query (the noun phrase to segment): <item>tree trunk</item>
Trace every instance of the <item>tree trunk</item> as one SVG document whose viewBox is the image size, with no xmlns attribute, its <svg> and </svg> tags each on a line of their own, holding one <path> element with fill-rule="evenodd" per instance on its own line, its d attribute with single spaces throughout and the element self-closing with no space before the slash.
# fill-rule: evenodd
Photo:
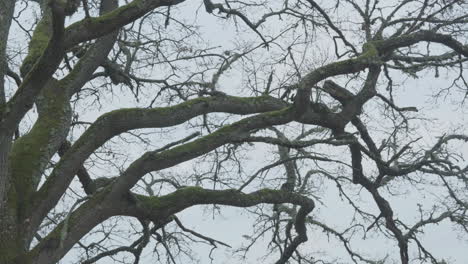
<svg viewBox="0 0 468 264">
<path fill-rule="evenodd" d="M 6 49 L 9 31 L 13 15 L 16 0 L 2 0 L 0 3 L 0 130 L 2 121 L 4 106 L 6 101 L 5 94 L 4 79 L 6 75 L 8 67 L 6 57 Z M 8 160 L 8 155 L 11 145 L 11 135 L 6 131 L 0 131 L 0 215 L 3 211 L 4 201 L 6 199 L 9 181 L 8 176 L 8 168 L 7 164 Z"/>
<path fill-rule="evenodd" d="M 9 132 L 3 129 L 0 132 L 0 263 L 5 264 L 15 263 L 13 259 L 21 253 L 24 249 L 21 244 L 21 239 L 19 239 L 18 231 L 20 226 L 16 220 L 16 211 L 14 207 L 15 201 L 10 201 L 8 198 L 10 183 L 8 160 L 8 156 L 11 148 L 12 138 Z M 9 31 L 13 15 L 16 0 L 2 0 L 0 3 L 0 128 L 3 115 L 4 107 L 6 101 L 4 81 L 8 68 L 6 56 L 6 49 Z"/>
</svg>

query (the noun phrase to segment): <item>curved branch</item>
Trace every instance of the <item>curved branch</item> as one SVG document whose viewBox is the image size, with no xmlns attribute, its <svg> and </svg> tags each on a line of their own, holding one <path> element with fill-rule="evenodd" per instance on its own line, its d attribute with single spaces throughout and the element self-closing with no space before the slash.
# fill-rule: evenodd
<svg viewBox="0 0 468 264">
<path fill-rule="evenodd" d="M 17 199 L 26 205 L 24 211 L 32 204 L 30 194 L 35 191 L 40 180 L 43 172 L 50 159 L 59 149 L 68 134 L 72 115 L 69 101 L 71 96 L 75 90 L 79 90 L 89 79 L 102 60 L 106 58 L 118 34 L 114 33 L 107 36 L 100 38 L 82 58 L 70 73 L 63 79 L 59 81 L 51 78 L 40 92 L 38 97 L 35 101 L 38 111 L 39 117 L 30 132 L 17 140 L 14 144 L 12 150 L 12 173 L 16 182 L 17 192 L 21 194 Z M 117 7 L 117 2 L 113 0 L 102 0 L 102 12 L 107 12 Z M 40 223 L 32 221 L 29 227 L 31 240 L 35 230 Z M 24 217 L 29 218 L 31 214 L 35 214 L 34 210 L 26 211 Z M 23 166 L 26 159 L 30 166 Z"/>
<path fill-rule="evenodd" d="M 63 44 L 64 36 L 64 27 L 65 15 L 59 5 L 54 0 L 51 4 L 52 13 L 51 18 L 52 22 L 52 33 L 42 53 L 37 54 L 38 58 L 33 59 L 33 65 L 31 70 L 27 74 L 13 97 L 9 100 L 4 108 L 0 110 L 0 133 L 6 135 L 12 135 L 20 121 L 26 113 L 32 106 L 41 90 L 42 90 L 58 67 L 65 51 Z M 34 36 L 38 38 L 44 38 L 44 32 L 39 32 Z M 40 49 L 40 47 L 35 48 Z"/>
<path fill-rule="evenodd" d="M 150 197 L 131 193 L 131 199 L 127 195 L 116 200 L 106 191 L 97 194 L 82 205 L 70 215 L 67 235 L 61 239 L 64 223 L 60 224 L 29 253 L 37 256 L 34 260 L 33 264 L 55 263 L 78 241 L 87 233 L 98 224 L 112 216 L 123 215 L 152 220 L 156 226 L 166 222 L 175 214 L 195 205 L 210 204 L 228 205 L 238 207 L 249 207 L 264 203 L 268 204 L 289 203 L 300 206 L 295 222 L 297 236 L 289 247 L 285 251 L 277 263 L 285 263 L 290 257 L 299 244 L 307 240 L 305 221 L 306 216 L 314 209 L 315 205 L 312 199 L 296 194 L 279 190 L 263 189 L 248 194 L 233 190 L 210 190 L 197 187 L 185 187 L 166 195 L 158 197 Z"/>
<path fill-rule="evenodd" d="M 213 112 L 222 112 L 236 114 L 250 114 L 271 111 L 281 109 L 288 105 L 278 99 L 266 96 L 247 98 L 224 96 L 216 97 L 199 98 L 188 101 L 175 106 L 161 108 L 147 109 L 134 108 L 132 109 L 121 109 L 102 115 L 78 140 L 62 158 L 44 184 L 36 194 L 35 205 L 36 210 L 31 222 L 35 225 L 40 223 L 48 210 L 54 206 L 60 198 L 83 163 L 96 149 L 103 145 L 106 141 L 119 134 L 133 129 L 166 127 L 180 124 L 189 120 L 194 117 Z"/>
<path fill-rule="evenodd" d="M 354 73 L 364 70 L 370 66 L 374 66 L 376 67 L 382 63 L 377 50 L 373 43 L 375 42 L 371 42 L 363 45 L 363 53 L 357 57 L 328 64 L 313 71 L 308 74 L 299 82 L 298 87 L 299 88 L 294 102 L 296 109 L 296 113 L 298 116 L 302 116 L 309 105 L 310 99 L 311 88 L 315 86 L 319 82 L 333 76 Z"/>
<path fill-rule="evenodd" d="M 154 151 L 145 153 L 142 157 L 135 161 L 128 167 L 126 171 L 121 174 L 113 185 L 111 192 L 114 197 L 119 197 L 127 192 L 146 174 L 150 172 L 165 169 L 200 156 L 209 152 L 225 144 L 238 141 L 243 138 L 247 137 L 254 130 L 287 123 L 294 119 L 294 113 L 291 107 L 282 110 L 274 111 L 246 118 L 231 125 L 225 126 L 206 136 L 196 140 L 163 152 L 156 152 Z"/>
<path fill-rule="evenodd" d="M 69 49 L 79 43 L 105 35 L 143 16 L 154 9 L 163 6 L 172 6 L 183 2 L 186 0 L 134 0 L 134 1 L 102 16 L 94 18 L 86 18 L 67 27 L 65 31 L 65 37 L 66 35 L 64 46 Z"/>
<path fill-rule="evenodd" d="M 456 52 L 468 58 L 468 45 L 465 45 L 458 41 L 450 35 L 441 34 L 433 31 L 427 30 L 422 30 L 422 31 L 385 40 L 373 41 L 374 45 L 380 52 L 384 53 L 398 48 L 410 46 L 419 42 L 425 41 L 430 42 L 438 43 L 446 46 L 452 49 Z"/>
<path fill-rule="evenodd" d="M 276 264 L 282 264 L 287 262 L 299 245 L 307 240 L 306 227 L 305 225 L 306 217 L 315 207 L 313 200 L 304 196 L 286 191 L 263 189 L 247 194 L 234 190 L 224 190 L 220 191 L 203 189 L 199 187 L 186 187 L 168 195 L 161 197 L 154 197 L 136 196 L 138 206 L 128 210 L 128 214 L 136 216 L 146 215 L 150 220 L 154 217 L 169 216 L 181 211 L 193 205 L 210 204 L 228 205 L 238 207 L 249 207 L 263 203 L 274 204 L 288 203 L 301 206 L 295 218 L 294 226 L 296 230 L 297 235 L 285 250 Z"/>
</svg>

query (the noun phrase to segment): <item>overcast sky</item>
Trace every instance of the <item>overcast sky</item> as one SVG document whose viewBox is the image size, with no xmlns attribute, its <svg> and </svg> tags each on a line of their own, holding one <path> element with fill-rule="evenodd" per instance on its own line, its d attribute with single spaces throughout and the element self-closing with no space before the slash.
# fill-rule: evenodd
<svg viewBox="0 0 468 264">
<path fill-rule="evenodd" d="M 397 82 L 404 82 L 404 92 L 398 93 L 396 100 L 400 106 L 416 106 L 420 111 L 416 116 L 429 118 L 434 121 L 424 123 L 419 132 L 425 144 L 433 142 L 445 132 L 466 132 L 467 123 L 466 116 L 468 109 L 465 105 L 460 105 L 460 94 L 451 94 L 436 104 L 432 96 L 436 91 L 448 86 L 449 78 L 443 74 L 435 79 L 431 73 L 427 78 L 411 79 L 404 76 L 393 76 Z M 235 249 L 247 244 L 256 218 L 245 210 L 223 207 L 217 213 L 213 213 L 212 206 L 198 206 L 184 211 L 179 216 L 186 226 L 230 245 Z M 223 23 L 218 19 L 206 14 L 199 1 L 190 1 L 190 4 L 181 4 L 181 12 L 174 14 L 201 26 L 200 30 L 204 38 L 215 46 L 220 46 L 228 50 L 232 49 L 239 40 L 237 29 L 230 23 Z M 425 233 L 422 240 L 428 248 L 438 256 L 446 258 L 456 264 L 468 264 L 468 237 L 444 221 L 439 225 L 424 229 Z M 338 230 L 346 228 L 352 219 L 353 212 L 345 201 L 340 199 L 333 182 L 324 182 L 325 186 L 318 195 L 321 199 L 312 215 Z M 438 198 L 437 188 L 420 190 L 401 184 L 399 192 L 408 194 L 395 198 L 391 198 L 390 202 L 395 209 L 397 217 L 411 223 L 418 221 L 418 204 L 422 204 L 428 210 Z M 350 259 L 341 244 L 333 237 L 327 237 L 322 231 L 315 229 L 308 232 L 309 240 L 299 248 L 304 252 L 315 252 L 324 256 L 330 255 L 329 260 L 335 259 L 337 263 L 351 263 Z M 398 255 L 398 249 L 395 241 L 376 237 L 361 238 L 352 240 L 353 249 L 370 257 L 383 257 L 388 254 L 390 259 L 395 259 Z M 213 263 L 256 263 L 269 252 L 267 246 L 272 236 L 269 232 L 247 255 L 247 260 L 239 260 L 239 254 L 234 254 L 233 250 L 221 246 L 212 253 L 215 258 Z M 86 112 L 80 118 L 87 121 L 93 121 L 102 113 L 118 108 L 148 105 L 144 99 L 137 103 L 128 91 L 115 89 L 117 93 L 128 93 L 127 97 L 113 98 L 111 102 L 103 102 L 102 108 Z M 245 168 L 253 173 L 272 160 L 268 153 L 275 148 L 256 143 L 256 149 L 247 154 Z M 243 76 L 234 70 L 227 76 L 223 77 L 218 88 L 232 95 L 246 95 L 241 90 Z M 153 148 L 184 137 L 194 131 L 187 130 L 185 125 L 180 125 L 162 140 L 160 136 L 153 136 Z M 365 208 L 373 212 L 377 212 L 377 208 L 366 191 L 355 188 L 353 197 Z M 209 263 L 210 259 L 208 255 L 211 247 L 195 245 L 194 250 L 201 263 Z M 181 174 L 192 171 L 200 163 L 186 162 L 168 170 Z M 149 147 L 132 146 L 127 165 Z M 147 250 L 144 259 L 141 263 L 154 263 L 151 250 Z M 67 263 L 72 260 L 76 260 L 76 252 L 72 251 L 63 259 L 62 263 Z M 96 173 L 117 173 L 118 168 L 99 169 L 92 171 Z M 250 39 L 256 39 L 255 35 L 242 32 L 242 36 L 246 36 Z M 106 258 L 97 263 L 115 263 L 111 260 Z M 467 145 L 462 145 L 461 150 L 468 156 Z M 276 256 L 269 255 L 266 262 L 271 263 Z M 10 38 L 17 38 L 15 30 L 12 31 Z M 321 43 L 313 43 L 320 47 Z M 126 222 L 122 220 L 124 228 Z M 388 199 L 388 193 L 384 193 Z"/>
</svg>

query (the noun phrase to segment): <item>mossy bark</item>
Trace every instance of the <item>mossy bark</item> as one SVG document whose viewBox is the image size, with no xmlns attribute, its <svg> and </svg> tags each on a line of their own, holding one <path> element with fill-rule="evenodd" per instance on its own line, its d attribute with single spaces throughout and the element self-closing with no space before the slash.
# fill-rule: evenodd
<svg viewBox="0 0 468 264">
<path fill-rule="evenodd" d="M 45 48 L 47 47 L 52 31 L 51 27 L 52 23 L 52 19 L 50 14 L 50 10 L 46 9 L 45 14 L 41 20 L 37 25 L 34 31 L 33 36 L 29 44 L 29 48 L 27 57 L 23 61 L 22 65 L 20 69 L 21 75 L 24 77 L 31 69 L 34 64 L 37 60 L 42 54 Z"/>
<path fill-rule="evenodd" d="M 31 207 L 33 194 L 37 187 L 47 164 L 56 151 L 60 143 L 64 139 L 68 132 L 71 114 L 68 97 L 65 91 L 58 81 L 51 79 L 42 90 L 36 100 L 39 117 L 33 127 L 29 132 L 15 141 L 10 150 L 0 152 L 8 154 L 6 162 L 8 169 L 8 176 L 11 180 L 8 190 L 6 202 L 1 213 L 0 256 L 0 263 L 13 264 L 26 264 L 31 262 L 31 257 L 26 254 L 32 239 L 33 231 L 30 225 L 30 215 L 34 213 Z M 21 68 L 22 77 L 27 74 L 48 45 L 51 28 L 51 19 L 50 12 L 46 11 L 41 21 L 36 27 L 32 40 L 29 46 L 29 52 Z M 12 142 L 10 137 L 8 143 Z"/>
<path fill-rule="evenodd" d="M 22 248 L 17 235 L 18 225 L 17 227 L 15 212 L 9 205 L 9 201 L 6 196 L 10 185 L 10 177 L 8 167 L 8 154 L 11 148 L 11 136 L 0 135 L 0 263 L 4 264 L 16 264 L 20 262 L 13 262 L 15 256 L 21 253 Z M 7 71 L 6 50 L 8 36 L 16 0 L 2 0 L 0 4 L 0 120 L 2 119 L 5 102 L 4 77 Z"/>
<path fill-rule="evenodd" d="M 39 97 L 37 105 L 39 114 L 38 119 L 30 132 L 17 140 L 14 144 L 10 153 L 10 172 L 12 180 L 12 184 L 9 189 L 8 198 L 8 203 L 6 207 L 7 215 L 6 219 L 2 219 L 2 225 L 8 223 L 7 227 L 2 229 L 2 235 L 0 238 L 0 263 L 27 263 L 29 262 L 25 255 L 33 236 L 35 227 L 30 225 L 30 217 L 34 212 L 34 208 L 31 208 L 33 196 L 42 175 L 50 159 L 55 153 L 67 134 L 71 118 L 71 112 L 68 99 L 65 95 L 65 89 L 59 85 L 58 81 L 52 80 L 43 91 Z"/>
</svg>

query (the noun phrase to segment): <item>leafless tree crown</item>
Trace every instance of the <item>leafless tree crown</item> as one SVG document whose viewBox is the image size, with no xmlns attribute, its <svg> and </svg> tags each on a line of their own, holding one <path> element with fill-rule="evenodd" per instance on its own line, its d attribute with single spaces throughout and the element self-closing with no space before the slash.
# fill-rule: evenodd
<svg viewBox="0 0 468 264">
<path fill-rule="evenodd" d="M 165 263 L 193 263 L 200 256 L 221 264 L 216 252 L 225 248 L 242 263 L 252 256 L 264 255 L 264 261 L 279 263 L 449 263 L 454 259 L 427 245 L 424 234 L 439 225 L 455 229 L 459 239 L 466 241 L 468 229 L 468 195 L 467 130 L 466 115 L 468 42 L 468 2 L 460 0 L 345 0 L 325 1 L 303 0 L 0 0 L 0 264 L 34 264 L 57 263 L 67 254 L 67 261 L 81 263 L 145 263 L 151 259 Z M 240 208 L 253 219 L 253 228 L 233 223 L 244 243 L 240 247 L 223 239 L 223 234 L 207 235 L 182 211 L 204 204 L 198 214 L 212 213 L 215 218 L 228 206 Z M 364 246 L 375 239 L 375 248 Z M 207 248 L 206 252 L 195 252 L 194 248 Z"/>
</svg>

